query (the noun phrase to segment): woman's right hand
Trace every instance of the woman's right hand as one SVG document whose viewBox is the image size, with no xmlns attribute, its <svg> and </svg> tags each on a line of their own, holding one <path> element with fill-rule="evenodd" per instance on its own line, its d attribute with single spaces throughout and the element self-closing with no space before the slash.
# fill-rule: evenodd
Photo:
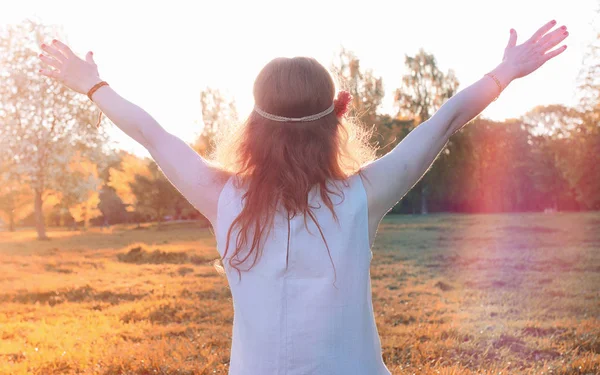
<svg viewBox="0 0 600 375">
<path fill-rule="evenodd" d="M 535 71 L 546 62 L 560 54 L 566 49 L 566 44 L 549 52 L 548 51 L 557 45 L 569 35 L 565 25 L 549 33 L 548 32 L 555 26 L 556 22 L 555 20 L 549 22 L 532 35 L 532 37 L 520 45 L 516 45 L 517 37 L 517 32 L 513 29 L 510 30 L 511 35 L 507 46 L 505 50 L 502 64 L 511 72 L 512 78 L 518 78 L 523 77 Z"/>
<path fill-rule="evenodd" d="M 99 76 L 97 65 L 94 61 L 92 52 L 88 52 L 84 60 L 75 55 L 69 47 L 63 43 L 57 40 L 53 40 L 52 45 L 42 44 L 41 49 L 48 55 L 40 54 L 39 57 L 49 68 L 40 70 L 41 74 L 62 83 L 69 88 L 79 93 L 86 94 L 96 84 L 102 81 Z"/>
</svg>

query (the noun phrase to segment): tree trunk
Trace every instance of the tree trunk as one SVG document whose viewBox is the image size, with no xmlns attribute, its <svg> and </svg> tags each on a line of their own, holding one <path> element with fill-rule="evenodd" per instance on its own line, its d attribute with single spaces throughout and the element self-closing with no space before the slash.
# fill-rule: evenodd
<svg viewBox="0 0 600 375">
<path fill-rule="evenodd" d="M 9 230 L 10 232 L 14 232 L 15 231 L 15 227 L 14 214 L 11 212 L 9 216 Z"/>
<path fill-rule="evenodd" d="M 38 238 L 38 240 L 47 240 L 48 238 L 46 232 L 43 212 L 42 208 L 43 204 L 42 195 L 42 191 L 35 190 L 34 204 L 35 216 L 36 227 Z"/>
<path fill-rule="evenodd" d="M 427 199 L 426 194 L 427 196 L 427 189 L 428 191 L 426 184 L 423 184 L 421 187 L 421 214 L 428 214 L 427 203 Z"/>
</svg>

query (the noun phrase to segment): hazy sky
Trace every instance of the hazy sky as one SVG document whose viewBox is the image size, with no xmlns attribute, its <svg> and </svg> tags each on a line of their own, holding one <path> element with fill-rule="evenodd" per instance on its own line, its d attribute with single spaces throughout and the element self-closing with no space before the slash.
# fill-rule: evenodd
<svg viewBox="0 0 600 375">
<path fill-rule="evenodd" d="M 45 23 L 62 25 L 68 37 L 66 41 L 80 57 L 92 49 L 102 78 L 123 96 L 148 111 L 169 131 L 191 142 L 201 129 L 199 92 L 208 85 L 221 89 L 236 100 L 242 118 L 253 108 L 252 85 L 257 73 L 271 59 L 278 56 L 312 56 L 328 67 L 335 53 L 342 46 L 355 52 L 364 68 L 372 68 L 376 75 L 382 76 L 386 90 L 383 112 L 391 112 L 392 91 L 399 85 L 404 69 L 404 54 L 414 55 L 421 47 L 434 54 L 443 70 L 454 69 L 463 89 L 501 62 L 511 26 L 517 30 L 519 44 L 546 22 L 556 18 L 558 26 L 566 24 L 570 31 L 565 52 L 529 77 L 513 82 L 482 115 L 494 119 L 517 117 L 537 105 L 555 103 L 576 104 L 575 87 L 584 53 L 594 35 L 600 4 L 599 0 L 535 0 L 474 1 L 470 0 L 408 1 L 391 0 L 349 1 L 177 1 L 83 1 L 7 1 L 0 13 L 0 24 L 17 23 L 25 18 L 32 17 Z M 147 156 L 147 152 L 114 126 L 110 133 L 122 148 Z"/>
</svg>

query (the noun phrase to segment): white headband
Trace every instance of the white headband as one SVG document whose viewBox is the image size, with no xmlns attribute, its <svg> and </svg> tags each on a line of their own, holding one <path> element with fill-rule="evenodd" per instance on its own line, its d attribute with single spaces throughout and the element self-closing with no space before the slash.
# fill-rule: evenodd
<svg viewBox="0 0 600 375">
<path fill-rule="evenodd" d="M 274 121 L 283 122 L 296 122 L 311 121 L 316 120 L 325 116 L 333 112 L 335 107 L 335 102 L 329 108 L 321 112 L 316 114 L 298 118 L 290 118 L 271 114 L 261 110 L 258 106 L 254 105 L 254 111 L 263 117 Z"/>
</svg>

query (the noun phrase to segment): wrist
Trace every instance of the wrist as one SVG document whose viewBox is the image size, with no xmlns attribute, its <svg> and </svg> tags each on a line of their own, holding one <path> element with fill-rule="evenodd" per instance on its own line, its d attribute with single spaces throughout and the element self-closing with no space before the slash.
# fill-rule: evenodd
<svg viewBox="0 0 600 375">
<path fill-rule="evenodd" d="M 98 80 L 94 85 L 90 87 L 86 93 L 86 94 L 91 101 L 95 101 L 93 100 L 93 96 L 96 92 L 98 90 L 105 86 L 109 86 L 107 82 L 102 80 Z"/>
<path fill-rule="evenodd" d="M 95 77 L 88 80 L 87 79 L 83 85 L 82 84 L 83 91 L 82 93 L 87 95 L 88 92 L 97 84 L 103 81 L 102 79 L 98 77 Z"/>
<path fill-rule="evenodd" d="M 500 82 L 502 89 L 505 89 L 513 80 L 517 78 L 513 68 L 508 64 L 506 62 L 502 62 L 493 70 L 490 73 L 494 74 Z"/>
</svg>

